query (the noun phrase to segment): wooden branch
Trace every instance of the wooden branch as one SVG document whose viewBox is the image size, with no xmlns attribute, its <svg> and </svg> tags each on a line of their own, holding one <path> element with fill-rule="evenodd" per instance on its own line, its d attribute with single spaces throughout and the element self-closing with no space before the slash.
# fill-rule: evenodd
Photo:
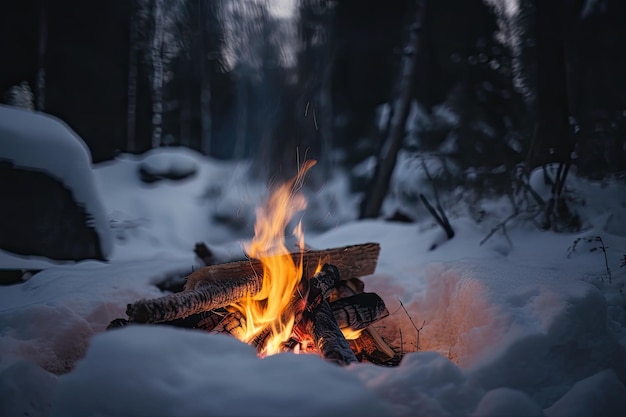
<svg viewBox="0 0 626 417">
<path fill-rule="evenodd" d="M 434 218 L 438 224 L 442 227 L 445 232 L 448 239 L 449 240 L 453 238 L 455 233 L 450 224 L 444 211 L 439 206 L 440 212 L 438 213 L 429 201 L 426 196 L 420 193 L 419 196 L 420 199 L 429 212 Z"/>
<path fill-rule="evenodd" d="M 341 365 L 347 365 L 357 361 L 356 357 L 350 346 L 338 326 L 329 304 L 325 299 L 320 304 L 310 312 L 306 312 L 305 316 L 307 332 L 312 335 L 319 351 L 322 357 L 330 361 L 336 362 Z"/>
<path fill-rule="evenodd" d="M 192 291 L 185 291 L 150 300 L 142 300 L 128 305 L 126 311 L 130 322 L 143 323 L 158 323 L 188 316 L 193 314 L 226 306 L 246 296 L 253 295 L 260 291 L 262 284 L 262 276 L 253 276 L 237 275 L 227 279 L 223 277 L 212 279 L 210 285 L 200 285 Z"/>
<path fill-rule="evenodd" d="M 358 330 L 363 329 L 375 322 L 389 315 L 389 313 L 381 297 L 374 293 L 363 293 L 340 299 L 329 304 L 339 327 L 340 328 L 349 328 L 353 330 Z"/>
<path fill-rule="evenodd" d="M 377 243 L 367 243 L 323 250 L 316 250 L 306 251 L 302 254 L 303 270 L 303 276 L 310 277 L 314 275 L 315 271 L 320 263 L 329 263 L 337 267 L 343 280 L 374 274 L 381 246 Z M 194 272 L 188 276 L 185 290 L 189 291 L 204 283 L 211 283 L 217 279 L 228 279 L 232 277 L 249 276 L 262 276 L 263 270 L 261 262 L 255 258 L 244 261 L 232 262 L 204 267 Z M 292 253 L 293 262 L 300 262 L 301 253 Z"/>
</svg>

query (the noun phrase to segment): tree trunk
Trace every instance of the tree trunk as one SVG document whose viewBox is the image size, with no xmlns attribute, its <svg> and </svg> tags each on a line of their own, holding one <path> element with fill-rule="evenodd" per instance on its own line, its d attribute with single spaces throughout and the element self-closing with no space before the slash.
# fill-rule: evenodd
<svg viewBox="0 0 626 417">
<path fill-rule="evenodd" d="M 127 152 L 133 152 L 137 151 L 136 134 L 137 92 L 138 70 L 138 37 L 137 12 L 134 8 L 131 12 L 129 33 L 130 39 L 128 76 L 127 97 Z"/>
<path fill-rule="evenodd" d="M 417 0 L 415 22 L 410 31 L 409 50 L 403 59 L 402 72 L 398 83 L 401 93 L 395 104 L 394 118 L 387 138 L 381 153 L 378 157 L 379 170 L 374 182 L 373 188 L 362 214 L 362 218 L 374 218 L 379 216 L 381 207 L 388 190 L 393 171 L 397 160 L 397 156 L 404 138 L 406 121 L 409 113 L 417 67 L 417 53 L 419 46 L 419 30 L 421 26 L 424 4 L 425 0 Z"/>
<path fill-rule="evenodd" d="M 563 8 L 561 0 L 535 0 L 535 27 L 537 90 L 536 96 L 537 122 L 535 133 L 529 152 L 528 159 L 530 168 L 552 162 L 569 162 L 574 148 L 574 143 L 569 124 L 569 108 L 564 37 L 564 25 L 562 21 Z"/>
<path fill-rule="evenodd" d="M 152 79 L 152 147 L 155 148 L 160 146 L 162 142 L 162 127 L 163 105 L 163 61 L 162 63 L 164 18 L 163 13 L 163 0 L 153 0 L 152 9 L 152 13 L 154 28 L 151 46 L 151 61 L 153 74 Z"/>
<path fill-rule="evenodd" d="M 38 54 L 38 67 L 36 84 L 35 88 L 36 92 L 35 93 L 36 98 L 35 107 L 37 111 L 45 111 L 45 87 L 46 83 L 45 64 L 47 44 L 48 26 L 46 7 L 46 0 L 39 0 L 39 31 Z"/>
<path fill-rule="evenodd" d="M 528 154 L 528 164 L 530 168 L 558 161 L 559 166 L 552 185 L 552 195 L 546 206 L 542 223 L 543 228 L 559 231 L 577 231 L 580 227 L 579 217 L 569 209 L 566 199 L 562 194 L 571 163 L 571 157 L 575 144 L 569 121 L 570 117 L 566 61 L 564 11 L 567 6 L 560 0 L 535 0 L 535 36 L 537 59 L 537 123 L 534 137 Z"/>
<path fill-rule="evenodd" d="M 212 151 L 211 134 L 211 101 L 210 78 L 210 67 L 208 64 L 208 57 L 210 52 L 207 47 L 211 43 L 206 40 L 207 34 L 207 30 L 205 27 L 207 10 L 206 12 L 204 8 L 204 2 L 200 0 L 198 12 L 200 36 L 199 38 L 201 55 L 200 58 L 201 81 L 200 92 L 200 98 L 201 150 L 203 154 L 210 155 Z"/>
</svg>

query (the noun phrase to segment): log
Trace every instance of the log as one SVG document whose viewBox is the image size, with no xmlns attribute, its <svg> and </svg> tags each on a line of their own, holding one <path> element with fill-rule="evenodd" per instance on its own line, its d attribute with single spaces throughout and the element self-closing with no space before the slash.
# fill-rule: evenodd
<svg viewBox="0 0 626 417">
<path fill-rule="evenodd" d="M 241 312 L 237 311 L 233 311 L 225 316 L 217 325 L 213 330 L 214 333 L 227 333 L 231 335 L 240 340 L 242 340 L 244 336 L 245 318 Z"/>
<path fill-rule="evenodd" d="M 346 365 L 358 361 L 348 342 L 340 330 L 334 317 L 328 301 L 322 300 L 319 305 L 309 312 L 305 312 L 306 328 L 307 332 L 312 335 L 319 352 L 323 358 L 341 365 Z"/>
<path fill-rule="evenodd" d="M 247 276 L 239 275 L 227 279 L 222 277 L 211 280 L 211 285 L 199 285 L 192 291 L 186 291 L 171 294 L 155 299 L 141 300 L 127 306 L 126 312 L 130 322 L 139 323 L 157 323 L 185 317 L 198 313 L 226 306 L 246 296 L 253 295 L 260 291 L 262 284 L 262 276 Z"/>
<path fill-rule="evenodd" d="M 305 310 L 310 312 L 331 294 L 340 279 L 339 270 L 334 266 L 326 263 L 319 272 L 309 279 L 302 279 L 299 290 L 293 295 L 289 304 L 284 310 L 282 319 L 286 322 L 289 317 L 295 317 L 294 322 L 294 328 L 299 324 L 302 319 Z M 268 324 L 250 343 L 260 352 L 264 350 L 267 338 L 271 333 L 271 328 Z M 306 294 L 306 299 L 302 298 L 301 294 Z"/>
<path fill-rule="evenodd" d="M 302 255 L 303 267 L 303 276 L 312 277 L 320 263 L 329 263 L 337 267 L 343 280 L 374 274 L 381 246 L 377 243 L 367 243 L 330 249 L 305 251 Z M 242 276 L 253 277 L 262 275 L 263 269 L 261 262 L 257 259 L 249 259 L 244 261 L 232 262 L 204 267 L 197 270 L 188 276 L 185 290 L 189 291 L 205 283 L 211 283 L 217 279 L 229 279 Z M 301 253 L 292 253 L 291 255 L 295 263 L 300 261 Z"/>
<path fill-rule="evenodd" d="M 342 280 L 337 286 L 335 291 L 330 295 L 329 302 L 331 303 L 336 300 L 352 296 L 364 292 L 364 282 L 358 278 L 353 278 L 346 280 Z"/>
<path fill-rule="evenodd" d="M 351 346 L 358 354 L 358 356 L 363 357 L 371 362 L 381 364 L 389 361 L 395 357 L 395 353 L 374 328 L 371 327 L 363 330 L 359 338 L 350 341 Z"/>
<path fill-rule="evenodd" d="M 355 330 L 363 329 L 375 322 L 389 315 L 389 313 L 381 297 L 374 293 L 363 293 L 340 299 L 329 304 L 340 329 L 348 328 Z"/>
<path fill-rule="evenodd" d="M 329 297 L 341 279 L 339 270 L 336 266 L 329 264 L 324 264 L 321 270 L 306 282 L 308 287 L 304 289 L 307 293 L 307 298 L 306 309 L 311 311 L 321 303 L 321 302 Z"/>
<path fill-rule="evenodd" d="M 193 314 L 226 306 L 248 295 L 253 296 L 261 289 L 263 268 L 260 260 L 250 259 L 246 261 L 232 262 L 204 267 L 190 274 L 185 285 L 185 291 L 150 300 L 140 300 L 128 306 L 126 311 L 130 322 L 141 323 L 157 323 L 185 317 Z M 312 276 L 319 265 L 319 261 L 337 262 L 336 266 L 339 272 L 345 279 L 374 273 L 381 245 L 374 243 L 369 243 L 325 250 L 304 252 L 302 256 L 304 276 Z M 295 261 L 300 260 L 300 254 L 291 254 Z"/>
<path fill-rule="evenodd" d="M 182 318 L 175 319 L 170 321 L 166 321 L 159 323 L 161 324 L 184 328 L 199 329 L 209 331 L 213 330 L 229 313 L 225 308 L 215 309 L 216 310 L 205 311 Z"/>
</svg>

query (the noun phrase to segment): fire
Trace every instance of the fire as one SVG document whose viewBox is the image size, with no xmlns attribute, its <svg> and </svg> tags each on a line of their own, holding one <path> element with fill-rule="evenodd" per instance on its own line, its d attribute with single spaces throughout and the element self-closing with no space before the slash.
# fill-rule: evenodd
<svg viewBox="0 0 626 417">
<path fill-rule="evenodd" d="M 255 227 L 255 234 L 250 244 L 246 247 L 246 251 L 251 258 L 259 259 L 263 266 L 263 282 L 261 291 L 257 294 L 241 300 L 230 307 L 240 311 L 245 317 L 244 334 L 239 338 L 246 343 L 253 343 L 261 338 L 263 344 L 260 352 L 261 356 L 272 355 L 280 352 L 283 345 L 291 336 L 295 319 L 295 310 L 288 307 L 294 304 L 294 296 L 298 296 L 297 287 L 302 277 L 302 260 L 295 262 L 285 244 L 285 230 L 294 215 L 306 208 L 307 202 L 300 189 L 306 173 L 317 161 L 307 161 L 294 178 L 278 187 L 270 196 L 264 205 L 257 209 Z M 300 243 L 301 254 L 304 249 L 304 237 L 300 221 L 293 232 Z"/>
</svg>

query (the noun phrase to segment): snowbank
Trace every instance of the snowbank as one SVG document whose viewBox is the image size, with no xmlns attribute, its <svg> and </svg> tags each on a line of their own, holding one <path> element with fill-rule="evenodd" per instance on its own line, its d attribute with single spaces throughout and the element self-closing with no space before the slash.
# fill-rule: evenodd
<svg viewBox="0 0 626 417">
<path fill-rule="evenodd" d="M 60 378 L 58 395 L 52 415 L 65 417 L 94 415 L 109 416 L 228 416 L 379 416 L 388 414 L 388 410 L 372 391 L 365 388 L 354 375 L 316 356 L 285 354 L 259 360 L 254 349 L 231 337 L 156 326 L 141 326 L 112 331 L 95 337 L 85 359 L 80 362 L 74 372 Z"/>
<path fill-rule="evenodd" d="M 46 114 L 0 105 L 0 159 L 12 161 L 15 166 L 44 171 L 61 182 L 71 190 L 76 201 L 84 206 L 85 210 L 92 217 L 94 226 L 100 240 L 100 248 L 106 258 L 112 250 L 112 242 L 107 218 L 95 186 L 91 165 L 91 155 L 84 141 L 61 120 Z M 14 258 L 11 262 L 16 263 Z"/>
</svg>

